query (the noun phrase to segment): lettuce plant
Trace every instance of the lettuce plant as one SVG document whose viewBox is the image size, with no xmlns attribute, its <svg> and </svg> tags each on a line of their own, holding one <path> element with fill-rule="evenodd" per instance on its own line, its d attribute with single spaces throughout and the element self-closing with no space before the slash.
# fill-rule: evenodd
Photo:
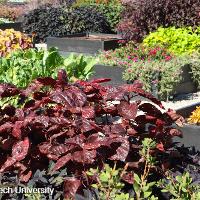
<svg viewBox="0 0 200 200">
<path fill-rule="evenodd" d="M 141 89 L 141 84 L 137 83 L 129 85 L 123 85 L 118 87 L 106 86 L 101 86 L 99 83 L 107 81 L 110 79 L 98 79 L 90 82 L 82 81 L 78 81 L 73 84 L 69 84 L 66 72 L 60 69 L 56 80 L 50 77 L 38 78 L 31 83 L 26 89 L 22 89 L 10 84 L 0 84 L 0 97 L 2 98 L 18 96 L 21 108 L 16 108 L 10 105 L 1 106 L 0 131 L 1 150 L 0 161 L 0 173 L 13 170 L 18 168 L 18 175 L 21 182 L 27 182 L 32 176 L 37 169 L 46 169 L 50 161 L 55 161 L 55 164 L 51 172 L 52 173 L 62 168 L 66 168 L 69 176 L 64 180 L 64 197 L 68 198 L 72 197 L 81 190 L 88 187 L 92 184 L 93 180 L 87 178 L 85 171 L 91 168 L 101 168 L 104 162 L 113 162 L 131 168 L 136 168 L 139 173 L 144 163 L 144 159 L 141 159 L 140 151 L 144 138 L 153 138 L 156 143 L 156 148 L 150 153 L 155 157 L 159 156 L 158 168 L 166 157 L 172 144 L 172 138 L 175 136 L 181 136 L 181 131 L 171 125 L 175 123 L 181 126 L 183 118 L 172 110 L 165 111 L 160 101 L 148 93 Z M 134 96 L 142 96 L 148 99 L 148 103 L 132 99 Z M 125 180 L 130 182 L 129 177 L 131 176 L 126 176 Z"/>
</svg>

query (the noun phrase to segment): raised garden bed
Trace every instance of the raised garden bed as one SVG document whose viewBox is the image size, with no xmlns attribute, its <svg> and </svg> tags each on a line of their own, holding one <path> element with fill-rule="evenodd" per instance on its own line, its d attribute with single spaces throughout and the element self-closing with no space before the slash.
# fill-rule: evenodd
<svg viewBox="0 0 200 200">
<path fill-rule="evenodd" d="M 22 32 L 23 31 L 22 27 L 22 23 L 20 22 L 16 22 L 14 23 L 6 23 L 0 24 L 0 28 L 1 30 L 10 29 L 14 29 L 14 30 Z"/>
<path fill-rule="evenodd" d="M 115 86 L 120 85 L 125 83 L 125 82 L 122 78 L 123 68 L 118 66 L 109 66 L 98 64 L 97 63 L 94 67 L 95 74 L 94 72 L 94 74 L 91 78 L 91 79 L 100 78 L 110 78 L 111 80 L 111 81 L 106 83 L 106 84 Z"/>
<path fill-rule="evenodd" d="M 111 34 L 89 34 L 83 33 L 85 34 L 68 35 L 70 36 L 60 37 L 47 37 L 47 46 L 48 48 L 57 46 L 60 52 L 72 52 L 90 54 L 95 54 L 99 52 L 99 51 L 115 49 L 119 46 L 119 43 L 118 43 L 121 38 L 119 35 Z"/>
<path fill-rule="evenodd" d="M 184 145 L 188 147 L 190 146 L 194 146 L 196 150 L 199 150 L 200 152 L 200 126 L 189 124 L 185 123 L 184 126 L 179 130 L 182 130 L 183 134 L 183 138 L 176 138 L 175 141 L 177 141 Z M 176 110 L 178 114 L 182 115 L 186 120 L 189 116 L 190 116 L 191 112 L 195 110 L 196 106 L 200 106 L 200 103 L 196 103 L 198 104 L 195 104 L 181 108 L 181 109 Z"/>
</svg>

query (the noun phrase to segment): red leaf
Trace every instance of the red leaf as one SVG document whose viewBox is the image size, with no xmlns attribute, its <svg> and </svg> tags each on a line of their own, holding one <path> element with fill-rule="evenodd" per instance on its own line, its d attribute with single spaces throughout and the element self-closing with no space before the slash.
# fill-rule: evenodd
<svg viewBox="0 0 200 200">
<path fill-rule="evenodd" d="M 122 101 L 117 107 L 119 114 L 126 119 L 132 119 L 134 120 L 136 116 L 137 112 L 137 104 L 133 103 L 129 104 L 128 102 Z"/>
<path fill-rule="evenodd" d="M 88 107 L 83 107 L 82 110 L 82 117 L 87 119 L 91 119 L 95 118 L 95 111 L 93 107 L 92 107 L 86 106 Z"/>
<path fill-rule="evenodd" d="M 30 144 L 29 140 L 27 137 L 23 140 L 25 141 L 21 141 L 17 142 L 14 146 L 13 144 L 12 153 L 12 157 L 13 157 L 18 161 L 19 161 L 23 160 L 26 156 L 28 152 Z"/>
<path fill-rule="evenodd" d="M 75 161 L 79 163 L 89 164 L 93 164 L 91 163 L 95 162 L 96 158 L 96 150 L 85 150 L 85 149 L 81 151 L 77 151 L 72 154 L 73 161 Z"/>
<path fill-rule="evenodd" d="M 165 151 L 163 143 L 162 142 L 156 145 L 156 147 L 157 149 L 163 152 Z"/>
<path fill-rule="evenodd" d="M 81 184 L 80 180 L 79 180 L 74 177 L 69 177 L 65 179 L 64 186 L 64 197 L 65 199 L 74 198 L 76 193 L 78 189 L 81 185 Z"/>
<path fill-rule="evenodd" d="M 2 83 L 4 84 L 0 84 L 0 97 L 3 97 L 1 98 L 5 97 L 9 97 L 14 96 L 20 93 L 20 90 L 15 87 L 14 85 L 10 84 Z"/>
<path fill-rule="evenodd" d="M 175 136 L 180 136 L 178 137 L 182 136 L 182 134 L 181 130 L 176 129 L 174 128 L 170 128 L 169 133 L 170 135 Z"/>
<path fill-rule="evenodd" d="M 6 123 L 0 126 L 0 134 L 3 133 L 7 133 L 12 129 L 13 125 L 12 123 L 8 122 L 6 122 Z"/>
<path fill-rule="evenodd" d="M 68 154 L 58 159 L 53 169 L 52 168 L 52 172 L 54 172 L 60 169 L 61 168 L 70 161 L 72 157 L 71 158 L 71 154 Z"/>
<path fill-rule="evenodd" d="M 23 126 L 23 121 L 16 121 L 13 127 L 12 134 L 15 138 L 20 139 L 21 138 L 21 134 L 22 130 L 21 130 Z"/>
<path fill-rule="evenodd" d="M 112 156 L 109 158 L 112 160 L 119 160 L 124 162 L 126 159 L 128 155 L 130 149 L 130 145 L 128 140 L 121 138 L 121 145 L 117 148 L 116 153 Z"/>
</svg>

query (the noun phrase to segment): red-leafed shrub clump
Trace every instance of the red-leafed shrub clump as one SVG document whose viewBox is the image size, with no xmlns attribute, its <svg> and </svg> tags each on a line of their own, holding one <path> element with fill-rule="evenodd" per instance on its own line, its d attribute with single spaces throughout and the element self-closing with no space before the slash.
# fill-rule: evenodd
<svg viewBox="0 0 200 200">
<path fill-rule="evenodd" d="M 64 185 L 65 197 L 73 196 L 80 188 L 87 187 L 91 182 L 85 179 L 85 171 L 92 167 L 97 168 L 101 168 L 104 163 L 114 161 L 123 166 L 129 163 L 131 167 L 139 171 L 143 161 L 140 156 L 139 151 L 141 147 L 141 141 L 145 138 L 149 137 L 154 139 L 157 143 L 157 148 L 151 154 L 158 155 L 167 154 L 167 150 L 171 147 L 171 140 L 173 136 L 180 136 L 182 132 L 170 126 L 175 122 L 181 123 L 181 117 L 170 110 L 163 113 L 161 103 L 150 94 L 142 90 L 140 84 L 138 83 L 116 87 L 106 86 L 102 86 L 98 83 L 108 81 L 107 79 L 100 79 L 89 82 L 79 81 L 74 84 L 68 84 L 66 72 L 59 69 L 57 81 L 51 78 L 39 78 L 33 82 L 24 90 L 19 89 L 12 85 L 8 84 L 0 84 L 0 94 L 1 98 L 18 96 L 21 107 L 18 108 L 8 105 L 1 108 L 0 131 L 1 141 L 0 168 L 0 172 L 11 171 L 18 168 L 20 181 L 26 182 L 30 179 L 33 173 L 38 169 L 46 169 L 51 159 L 55 162 L 52 172 L 60 169 L 65 166 L 67 173 L 73 177 L 66 178 Z M 146 98 L 157 106 L 139 101 L 135 101 L 132 97 L 140 95 Z M 68 189 L 73 185 L 73 190 Z M 158 161 L 158 166 L 162 165 Z"/>
<path fill-rule="evenodd" d="M 167 27 L 173 26 L 178 27 L 190 26 L 195 28 L 199 25 L 200 19 L 200 14 L 199 16 L 200 8 L 200 0 L 141 0 L 143 1 L 137 0 L 125 0 L 123 1 L 125 8 L 120 25 L 119 26 L 119 30 L 123 33 L 125 38 L 136 41 L 141 41 L 145 35 L 147 35 L 149 32 L 157 30 L 160 26 Z"/>
</svg>

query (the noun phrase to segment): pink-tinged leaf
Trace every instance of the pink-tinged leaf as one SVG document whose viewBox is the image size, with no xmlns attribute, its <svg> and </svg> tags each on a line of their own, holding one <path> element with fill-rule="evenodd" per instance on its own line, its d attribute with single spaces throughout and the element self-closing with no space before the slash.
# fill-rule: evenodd
<svg viewBox="0 0 200 200">
<path fill-rule="evenodd" d="M 13 124 L 9 122 L 6 122 L 6 123 L 0 126 L 0 134 L 5 133 L 6 133 L 10 132 L 13 126 Z"/>
<path fill-rule="evenodd" d="M 134 178 L 133 172 L 127 172 L 123 174 L 121 178 L 122 178 L 122 180 L 132 185 L 134 182 L 133 176 Z"/>
<path fill-rule="evenodd" d="M 23 125 L 23 121 L 16 121 L 14 125 L 12 130 L 12 134 L 15 138 L 20 139 L 21 137 Z"/>
<path fill-rule="evenodd" d="M 72 158 L 74 162 L 75 161 L 79 163 L 86 164 L 91 164 L 95 162 L 96 160 L 96 150 L 85 150 L 85 149 L 81 151 L 77 151 L 72 154 Z"/>
<path fill-rule="evenodd" d="M 162 142 L 156 145 L 156 147 L 157 149 L 163 152 L 165 151 L 163 143 Z"/>
<path fill-rule="evenodd" d="M 15 87 L 14 85 L 10 84 L 2 83 L 4 84 L 0 84 L 0 96 L 1 98 L 14 96 L 20 93 L 20 90 Z"/>
<path fill-rule="evenodd" d="M 58 69 L 57 78 L 57 84 L 60 85 L 67 85 L 68 83 L 68 79 L 66 71 L 64 69 L 60 69 L 59 71 Z"/>
<path fill-rule="evenodd" d="M 82 110 L 82 117 L 87 119 L 91 119 L 95 118 L 95 111 L 93 107 L 92 107 L 86 106 L 88 107 L 83 107 Z"/>
<path fill-rule="evenodd" d="M 23 110 L 18 108 L 17 110 L 16 108 L 16 112 L 15 116 L 17 117 L 18 121 L 23 121 L 24 119 L 24 111 Z"/>
<path fill-rule="evenodd" d="M 46 154 L 45 155 L 49 153 L 49 150 L 52 146 L 53 145 L 48 142 L 43 142 L 45 143 L 42 143 L 38 146 L 39 150 L 42 154 Z"/>
<path fill-rule="evenodd" d="M 103 89 L 101 92 L 101 94 L 105 100 L 121 100 L 125 97 L 124 96 L 128 94 L 128 92 L 123 89 L 119 87 L 118 88 L 116 87 L 110 86 L 106 86 L 105 88 L 105 92 Z"/>
<path fill-rule="evenodd" d="M 96 125 L 94 121 L 88 120 L 84 118 L 83 117 L 81 129 L 83 133 L 94 130 L 99 131 L 101 131 L 101 128 Z"/>
<path fill-rule="evenodd" d="M 68 177 L 65 179 L 64 186 L 64 198 L 67 199 L 71 199 L 69 198 L 75 199 L 75 195 L 78 189 L 81 185 L 81 181 L 77 179 L 74 177 Z"/>
<path fill-rule="evenodd" d="M 79 145 L 75 144 L 61 144 L 59 145 L 55 145 L 50 147 L 49 150 L 50 153 L 56 155 L 60 155 L 65 154 L 72 151 L 79 150 L 81 149 Z"/>
<path fill-rule="evenodd" d="M 13 157 L 8 157 L 6 161 L 1 167 L 0 169 L 0 173 L 4 172 L 6 169 L 12 166 L 16 163 L 16 159 Z"/>
<path fill-rule="evenodd" d="M 173 136 L 177 136 L 181 137 L 182 135 L 182 131 L 174 128 L 169 128 L 169 134 Z"/>
<path fill-rule="evenodd" d="M 108 82 L 112 80 L 109 78 L 98 78 L 100 79 L 95 79 L 90 81 L 90 83 L 93 83 L 91 84 L 95 83 L 99 83 Z"/>
<path fill-rule="evenodd" d="M 23 89 L 22 95 L 27 96 L 31 95 L 30 94 L 39 90 L 43 87 L 43 84 L 42 84 L 35 80 L 36 81 L 34 81 L 30 84 L 29 85 L 24 91 Z"/>
<path fill-rule="evenodd" d="M 32 175 L 32 171 L 30 169 L 30 171 L 22 173 L 23 174 L 20 174 L 19 178 L 21 182 L 23 182 L 27 183 L 30 179 Z"/>
<path fill-rule="evenodd" d="M 127 132 L 126 131 L 122 125 L 123 124 L 114 124 L 110 126 L 110 130 L 112 134 L 116 134 L 123 135 Z"/>
<path fill-rule="evenodd" d="M 112 160 L 119 160 L 124 162 L 126 159 L 128 155 L 130 149 L 130 145 L 128 140 L 124 139 L 121 139 L 121 143 L 122 142 L 118 148 L 117 147 L 116 154 L 115 154 L 109 158 Z"/>
<path fill-rule="evenodd" d="M 29 147 L 30 147 L 30 143 L 28 137 L 27 137 L 22 141 L 17 142 L 14 146 L 13 144 L 12 153 L 12 157 L 13 157 L 18 161 L 20 161 L 24 159 L 28 153 Z"/>
<path fill-rule="evenodd" d="M 117 107 L 119 114 L 126 119 L 130 119 L 134 120 L 136 116 L 137 112 L 137 104 L 133 103 L 129 104 L 128 102 L 122 101 Z"/>
<path fill-rule="evenodd" d="M 52 168 L 52 172 L 54 172 L 58 170 L 68 163 L 72 158 L 71 154 L 66 154 L 68 155 L 63 156 L 57 160 L 56 165 L 55 163 L 53 170 Z"/>
<path fill-rule="evenodd" d="M 186 121 L 184 119 L 181 115 L 177 114 L 174 110 L 170 110 L 167 112 L 165 113 L 170 117 L 173 122 L 175 122 L 178 126 L 182 127 L 184 122 Z"/>
</svg>

